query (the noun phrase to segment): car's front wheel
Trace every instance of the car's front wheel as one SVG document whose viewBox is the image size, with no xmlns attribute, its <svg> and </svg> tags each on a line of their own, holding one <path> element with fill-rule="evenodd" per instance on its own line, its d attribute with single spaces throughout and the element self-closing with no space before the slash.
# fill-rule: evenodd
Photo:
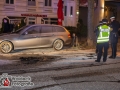
<svg viewBox="0 0 120 90">
<path fill-rule="evenodd" d="M 56 50 L 61 50 L 63 48 L 64 44 L 62 40 L 58 39 L 57 41 L 56 39 L 53 45 L 53 48 Z"/>
<path fill-rule="evenodd" d="M 8 53 L 12 51 L 13 50 L 13 46 L 11 42 L 7 41 L 3 41 L 0 45 L 0 49 L 2 53 Z"/>
</svg>

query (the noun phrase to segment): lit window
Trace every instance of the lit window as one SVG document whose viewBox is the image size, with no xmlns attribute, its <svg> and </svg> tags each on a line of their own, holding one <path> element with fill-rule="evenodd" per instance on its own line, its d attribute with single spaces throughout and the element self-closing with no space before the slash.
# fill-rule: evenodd
<svg viewBox="0 0 120 90">
<path fill-rule="evenodd" d="M 14 4 L 14 0 L 6 0 L 6 3 L 9 4 Z"/>
<path fill-rule="evenodd" d="M 45 6 L 51 6 L 52 4 L 52 0 L 45 0 Z"/>
<path fill-rule="evenodd" d="M 28 0 L 28 5 L 32 6 L 36 6 L 36 1 L 34 0 Z"/>
</svg>

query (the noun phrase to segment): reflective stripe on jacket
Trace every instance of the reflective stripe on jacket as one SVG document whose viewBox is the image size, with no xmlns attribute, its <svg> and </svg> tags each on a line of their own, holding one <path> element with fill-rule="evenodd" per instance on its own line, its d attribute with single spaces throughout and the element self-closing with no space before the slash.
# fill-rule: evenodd
<svg viewBox="0 0 120 90">
<path fill-rule="evenodd" d="M 99 31 L 99 34 L 97 39 L 97 43 L 102 43 L 110 41 L 109 40 L 110 31 L 110 27 L 107 25 L 102 25 L 98 27 Z"/>
</svg>

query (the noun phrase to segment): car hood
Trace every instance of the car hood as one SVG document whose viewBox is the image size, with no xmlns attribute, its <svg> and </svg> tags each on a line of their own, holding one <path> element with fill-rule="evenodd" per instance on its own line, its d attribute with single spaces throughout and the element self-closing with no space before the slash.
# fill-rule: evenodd
<svg viewBox="0 0 120 90">
<path fill-rule="evenodd" d="M 7 33 L 9 34 L 0 34 L 0 40 L 6 40 L 4 39 L 10 40 L 18 37 L 20 35 L 18 34 L 11 34 Z"/>
</svg>

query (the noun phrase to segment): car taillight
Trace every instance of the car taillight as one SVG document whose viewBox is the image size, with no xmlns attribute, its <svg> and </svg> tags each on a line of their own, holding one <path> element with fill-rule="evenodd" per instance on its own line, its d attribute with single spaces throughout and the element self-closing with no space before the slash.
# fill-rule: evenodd
<svg viewBox="0 0 120 90">
<path fill-rule="evenodd" d="M 72 35 L 68 34 L 68 38 L 71 38 L 71 36 Z"/>
</svg>

